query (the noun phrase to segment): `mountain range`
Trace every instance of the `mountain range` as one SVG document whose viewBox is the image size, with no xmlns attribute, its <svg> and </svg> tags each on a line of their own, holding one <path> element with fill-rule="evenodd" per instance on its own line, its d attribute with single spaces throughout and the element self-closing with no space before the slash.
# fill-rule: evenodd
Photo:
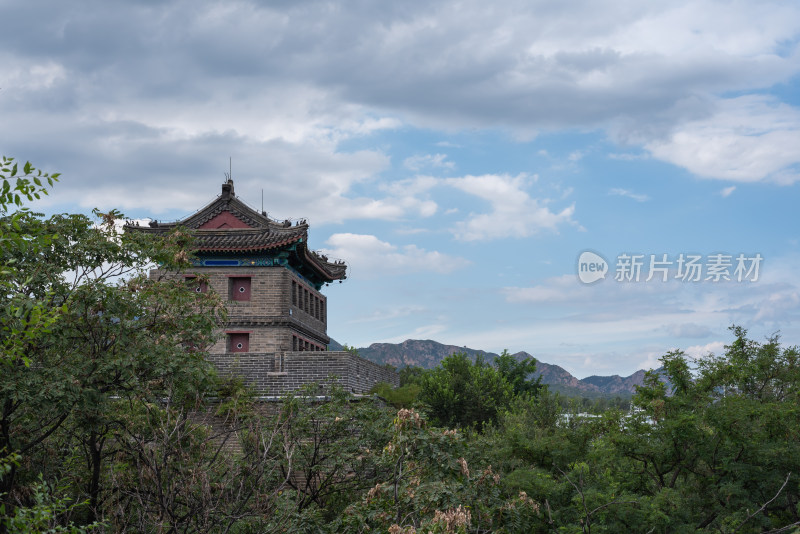
<svg viewBox="0 0 800 534">
<path fill-rule="evenodd" d="M 380 364 L 388 364 L 398 368 L 409 366 L 417 366 L 428 369 L 434 368 L 448 355 L 459 352 L 467 353 L 471 358 L 481 354 L 487 361 L 492 361 L 497 354 L 461 346 L 447 345 L 431 340 L 409 340 L 399 343 L 373 343 L 369 347 L 357 348 L 358 352 L 362 357 Z M 550 389 L 567 395 L 591 397 L 608 396 L 629 396 L 635 394 L 635 387 L 643 383 L 645 371 L 640 370 L 627 377 L 617 375 L 607 376 L 591 376 L 579 380 L 560 366 L 543 362 L 537 360 L 537 376 L 541 375 L 542 383 L 549 385 Z M 342 350 L 342 345 L 331 339 L 330 350 Z M 512 355 L 519 359 L 534 356 L 522 351 Z"/>
</svg>

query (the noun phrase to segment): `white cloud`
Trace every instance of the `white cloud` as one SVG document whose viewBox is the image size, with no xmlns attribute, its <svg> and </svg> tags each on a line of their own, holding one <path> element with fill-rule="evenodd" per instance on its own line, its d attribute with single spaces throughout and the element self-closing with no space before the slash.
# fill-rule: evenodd
<svg viewBox="0 0 800 534">
<path fill-rule="evenodd" d="M 345 233 L 338 233 L 332 235 L 326 242 L 329 247 L 322 250 L 322 252 L 334 257 L 346 258 L 350 267 L 351 277 L 371 278 L 388 274 L 400 274 L 429 271 L 445 274 L 464 267 L 470 263 L 468 260 L 434 251 L 427 251 L 412 244 L 400 247 L 381 240 L 372 235 Z"/>
<path fill-rule="evenodd" d="M 798 311 L 800 308 L 800 291 L 795 287 L 793 288 L 786 288 L 781 291 L 775 292 L 768 295 L 760 302 L 756 304 L 756 308 L 757 312 L 754 319 L 758 321 L 763 320 L 777 321 L 784 320 L 790 320 L 798 315 Z"/>
<path fill-rule="evenodd" d="M 41 91 L 53 88 L 67 77 L 66 69 L 62 64 L 49 60 L 30 64 L 18 61 L 6 54 L 2 55 L 4 65 L 3 74 L 3 91 L 13 97 L 19 97 L 22 92 Z"/>
<path fill-rule="evenodd" d="M 649 156 L 645 154 L 618 153 L 608 153 L 608 158 L 613 160 L 628 161 L 632 161 L 643 160 L 649 158 Z"/>
<path fill-rule="evenodd" d="M 507 287 L 502 290 L 508 302 L 520 302 L 539 303 L 548 302 L 553 303 L 571 301 L 575 299 L 581 300 L 581 293 L 585 294 L 585 286 L 581 285 L 575 275 L 565 274 L 560 276 L 549 278 L 541 284 L 529 287 Z"/>
<path fill-rule="evenodd" d="M 320 187 L 310 190 L 325 208 L 321 221 L 340 221 L 352 216 L 391 218 L 434 212 L 431 204 L 394 206 L 396 200 L 354 191 L 354 184 L 377 179 L 387 165 L 387 149 L 343 150 L 343 142 L 389 129 L 435 127 L 449 133 L 464 128 L 503 129 L 520 139 L 542 130 L 612 128 L 614 138 L 646 146 L 655 157 L 685 167 L 699 175 L 741 181 L 769 180 L 784 183 L 797 181 L 797 109 L 758 96 L 719 100 L 714 95 L 757 90 L 794 78 L 799 73 L 797 31 L 800 6 L 788 2 L 730 4 L 713 0 L 655 3 L 614 0 L 599 10 L 589 0 L 543 7 L 521 0 L 492 5 L 476 0 L 345 7 L 337 2 L 226 3 L 202 0 L 178 0 L 168 3 L 98 4 L 89 16 L 79 16 L 64 2 L 17 3 L 6 8 L 3 19 L 16 21 L 0 37 L 0 61 L 5 67 L 0 112 L 15 131 L 3 149 L 63 171 L 73 179 L 62 199 L 89 207 L 113 202 L 129 209 L 194 209 L 221 175 L 227 156 L 234 155 L 245 192 L 250 181 L 256 198 L 261 190 L 254 182 L 297 183 L 300 192 L 319 177 Z M 556 225 L 551 216 L 569 218 L 569 212 L 551 213 L 539 203 L 515 234 L 527 236 L 531 228 Z M 293 215 L 302 211 L 301 195 L 284 189 L 274 200 Z M 437 153 L 407 162 L 413 167 L 453 168 Z M 475 239 L 483 232 L 461 227 L 461 238 Z M 24 32 L 33 26 L 44 30 L 33 40 Z M 297 173 L 285 168 L 288 158 L 297 163 Z M 456 143 L 441 141 L 438 146 L 457 147 Z"/>
<path fill-rule="evenodd" d="M 418 155 L 409 157 L 404 160 L 404 166 L 413 171 L 418 171 L 424 168 L 442 168 L 451 169 L 455 168 L 455 163 L 451 161 L 445 161 L 448 155 L 444 154 L 438 153 L 433 155 L 429 154 L 423 155 Z"/>
<path fill-rule="evenodd" d="M 442 322 L 437 322 L 420 326 L 406 333 L 381 340 L 381 342 L 388 343 L 400 343 L 409 339 L 432 339 L 436 336 L 441 334 L 447 330 L 447 325 Z"/>
<path fill-rule="evenodd" d="M 651 370 L 658 369 L 663 364 L 658 360 L 666 353 L 657 351 L 649 351 L 644 354 L 644 359 L 640 361 L 637 365 L 638 369 Z"/>
<path fill-rule="evenodd" d="M 436 143 L 436 146 L 447 148 L 462 148 L 462 146 L 458 144 L 452 142 L 446 141 L 440 141 Z"/>
<path fill-rule="evenodd" d="M 618 188 L 614 188 L 609 191 L 609 195 L 613 195 L 627 197 L 632 199 L 638 202 L 644 202 L 649 200 L 651 198 L 645 194 L 638 194 L 625 189 Z"/>
<path fill-rule="evenodd" d="M 416 305 L 409 305 L 405 306 L 394 306 L 387 308 L 373 310 L 370 314 L 351 319 L 350 322 L 355 323 L 372 322 L 393 321 L 403 317 L 414 315 L 419 315 L 428 311 L 425 307 Z"/>
<path fill-rule="evenodd" d="M 426 228 L 402 227 L 399 227 L 394 230 L 394 232 L 399 235 L 415 235 L 428 233 L 431 231 Z"/>
<path fill-rule="evenodd" d="M 675 324 L 667 325 L 666 330 L 671 336 L 681 338 L 701 338 L 706 337 L 712 334 L 711 330 L 707 326 L 694 323 L 684 323 L 680 324 Z"/>
<path fill-rule="evenodd" d="M 575 209 L 573 204 L 557 212 L 551 211 L 547 205 L 550 201 L 531 197 L 525 190 L 528 182 L 535 178 L 522 174 L 516 176 L 491 174 L 478 176 L 469 175 L 462 177 L 444 179 L 443 183 L 489 202 L 492 209 L 490 213 L 473 214 L 466 220 L 458 222 L 453 230 L 457 240 L 470 241 L 514 237 L 519 238 L 533 235 L 543 230 L 558 231 L 559 226 L 568 223 L 574 223 L 572 217 Z"/>
<path fill-rule="evenodd" d="M 800 109 L 780 102 L 771 97 L 751 95 L 716 101 L 710 115 L 704 118 L 687 121 L 677 126 L 667 138 L 648 141 L 645 146 L 655 157 L 683 167 L 700 177 L 729 180 L 739 182 L 770 181 L 787 185 L 800 179 L 800 153 L 797 149 L 800 144 Z"/>
<path fill-rule="evenodd" d="M 724 198 L 726 198 L 729 196 L 736 190 L 736 186 L 730 186 L 725 188 L 724 188 L 720 191 L 720 195 Z"/>
<path fill-rule="evenodd" d="M 800 288 L 787 282 L 783 271 L 793 265 L 791 257 L 773 261 L 775 273 L 756 282 L 702 283 L 685 283 L 678 281 L 658 282 L 620 283 L 613 280 L 613 275 L 604 281 L 588 286 L 580 283 L 574 273 L 553 277 L 533 286 L 504 288 L 503 295 L 510 306 L 520 306 L 529 311 L 546 310 L 546 325 L 528 327 L 520 336 L 531 338 L 558 338 L 601 345 L 611 340 L 617 344 L 639 345 L 644 347 L 659 342 L 666 346 L 674 345 L 676 340 L 714 337 L 732 324 L 745 325 L 767 335 L 786 326 L 791 331 L 800 317 Z M 498 331 L 487 335 L 513 338 L 516 334 L 508 331 Z M 720 350 L 716 345 L 690 347 L 695 353 L 701 350 Z"/>
<path fill-rule="evenodd" d="M 684 350 L 685 354 L 691 358 L 696 359 L 704 358 L 710 354 L 720 355 L 724 353 L 725 342 L 721 341 L 715 341 L 702 345 L 697 345 L 686 347 Z"/>
</svg>

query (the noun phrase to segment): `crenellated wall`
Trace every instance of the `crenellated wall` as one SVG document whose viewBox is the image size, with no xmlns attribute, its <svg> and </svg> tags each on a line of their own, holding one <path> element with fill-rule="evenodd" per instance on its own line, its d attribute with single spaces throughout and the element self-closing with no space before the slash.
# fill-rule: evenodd
<svg viewBox="0 0 800 534">
<path fill-rule="evenodd" d="M 261 395 L 280 395 L 299 389 L 308 383 L 316 383 L 322 386 L 322 391 L 329 383 L 336 383 L 352 393 L 367 393 L 377 382 L 386 382 L 395 387 L 399 386 L 399 375 L 392 369 L 387 368 L 348 352 L 340 351 L 263 353 L 210 354 L 209 359 L 223 376 L 228 375 L 240 376 Z"/>
</svg>

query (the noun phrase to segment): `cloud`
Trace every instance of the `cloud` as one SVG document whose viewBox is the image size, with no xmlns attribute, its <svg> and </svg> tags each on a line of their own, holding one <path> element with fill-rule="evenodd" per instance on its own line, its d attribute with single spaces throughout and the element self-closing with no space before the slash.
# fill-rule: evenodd
<svg viewBox="0 0 800 534">
<path fill-rule="evenodd" d="M 670 338 L 698 339 L 711 336 L 733 324 L 744 324 L 768 333 L 793 325 L 800 317 L 800 287 L 792 283 L 787 283 L 783 271 L 791 268 L 792 258 L 785 258 L 771 262 L 771 267 L 779 273 L 760 278 L 758 282 L 740 282 L 716 283 L 707 282 L 687 283 L 672 278 L 666 282 L 656 281 L 632 283 L 618 283 L 611 276 L 602 282 L 588 286 L 580 283 L 574 273 L 553 277 L 531 286 L 502 288 L 502 294 L 509 305 L 522 306 L 529 310 L 548 309 L 549 331 L 561 327 L 581 330 L 581 337 L 616 335 L 620 341 L 638 339 L 649 343 L 656 338 Z"/>
<path fill-rule="evenodd" d="M 228 170 L 227 155 L 233 159 L 233 176 L 238 197 L 259 209 L 264 190 L 264 209 L 279 219 L 306 217 L 316 224 L 363 218 L 396 219 L 408 212 L 424 214 L 432 210 L 422 202 L 361 196 L 352 193 L 355 186 L 370 181 L 390 164 L 386 155 L 376 151 L 339 152 L 315 143 L 295 143 L 279 140 L 261 142 L 228 133 L 195 138 L 169 137 L 169 133 L 137 125 L 121 125 L 117 123 L 87 127 L 109 135 L 98 142 L 90 167 L 85 174 L 67 173 L 51 202 L 72 202 L 86 209 L 109 207 L 109 202 L 134 216 L 143 211 L 161 215 L 169 210 L 179 210 L 188 215 L 218 195 L 224 172 Z M 76 143 L 66 134 L 62 141 L 62 149 L 66 154 Z M 87 148 L 77 147 L 70 159 L 81 157 Z M 223 156 L 215 149 L 225 145 L 229 151 Z"/>
<path fill-rule="evenodd" d="M 662 364 L 659 359 L 664 356 L 664 352 L 653 351 L 644 353 L 644 359 L 640 361 L 636 366 L 640 369 L 651 370 L 658 369 Z"/>
<path fill-rule="evenodd" d="M 403 163 L 405 167 L 413 171 L 418 171 L 424 168 L 442 168 L 451 169 L 455 168 L 455 163 L 451 161 L 445 161 L 448 155 L 438 153 L 434 155 L 429 154 L 413 156 L 406 158 Z"/>
<path fill-rule="evenodd" d="M 478 176 L 467 175 L 463 177 L 443 179 L 442 183 L 488 202 L 492 211 L 488 213 L 471 214 L 469 218 L 456 224 L 452 231 L 458 240 L 473 241 L 512 237 L 519 238 L 531 236 L 543 230 L 557 231 L 562 224 L 575 223 L 572 219 L 575 209 L 574 204 L 555 212 L 548 207 L 549 200 L 533 198 L 524 189 L 532 179 L 528 175 L 522 174 L 516 176 L 491 174 Z"/>
<path fill-rule="evenodd" d="M 388 343 L 400 343 L 409 339 L 431 339 L 447 331 L 447 325 L 443 322 L 436 322 L 424 325 L 413 329 L 405 333 L 381 340 L 381 342 Z"/>
<path fill-rule="evenodd" d="M 759 321 L 768 320 L 773 321 L 777 320 L 782 321 L 788 321 L 797 318 L 799 314 L 800 304 L 800 290 L 796 287 L 793 288 L 775 292 L 768 295 L 760 302 L 756 304 L 756 311 L 755 320 Z"/>
<path fill-rule="evenodd" d="M 58 148 L 51 151 L 48 158 L 39 161 L 15 139 L 10 141 L 9 152 L 37 162 L 37 166 L 63 172 L 64 176 L 54 195 L 43 199 L 41 206 L 74 204 L 88 210 L 97 207 L 102 209 L 119 208 L 129 215 L 177 218 L 188 215 L 214 198 L 228 169 L 228 157 L 232 157 L 233 173 L 237 196 L 260 210 L 263 189 L 265 210 L 275 218 L 307 218 L 316 225 L 355 219 L 397 220 L 409 215 L 427 217 L 436 213 L 437 205 L 429 199 L 419 199 L 400 191 L 395 194 L 384 194 L 374 188 L 378 176 L 390 166 L 390 157 L 378 150 L 341 151 L 329 140 L 290 141 L 283 139 L 258 140 L 232 131 L 194 135 L 169 129 L 154 128 L 141 123 L 90 119 L 74 123 L 69 118 L 56 116 L 41 120 L 50 122 L 50 128 L 38 136 L 38 143 Z M 34 124 L 20 119 L 19 130 L 33 133 Z M 30 120 L 38 120 L 34 112 Z"/>
<path fill-rule="evenodd" d="M 654 157 L 683 167 L 700 177 L 741 182 L 769 181 L 784 184 L 790 184 L 800 179 L 800 153 L 796 150 L 800 143 L 800 109 L 780 102 L 769 96 L 751 95 L 712 102 L 713 109 L 709 116 L 699 119 L 689 120 L 679 125 L 664 139 L 648 141 L 645 145 Z"/>
<path fill-rule="evenodd" d="M 161 112 L 197 122 L 209 114 L 216 130 L 251 118 L 252 128 L 260 129 L 252 110 L 270 106 L 277 111 L 295 95 L 309 99 L 308 113 L 300 112 L 295 129 L 305 129 L 309 122 L 322 126 L 339 108 L 348 111 L 363 106 L 378 113 L 380 122 L 386 114 L 418 125 L 444 128 L 508 126 L 523 129 L 596 125 L 624 117 L 640 123 L 696 95 L 761 88 L 797 75 L 796 36 L 800 6 L 784 3 L 730 5 L 720 1 L 653 3 L 608 1 L 601 14 L 590 0 L 543 8 L 522 0 L 512 0 L 499 6 L 477 1 L 408 2 L 401 6 L 347 5 L 320 1 L 267 3 L 244 1 L 222 5 L 209 0 L 186 0 L 167 3 L 96 5 L 91 16 L 78 17 L 62 3 L 8 6 L 5 17 L 21 28 L 46 28 L 38 38 L 21 43 L 19 34 L 10 30 L 0 37 L 0 49 L 12 51 L 26 63 L 53 60 L 69 74 L 65 80 L 81 107 L 95 100 L 108 112 L 121 103 L 149 102 L 153 119 Z M 278 86 L 292 87 L 277 100 Z M 148 110 L 141 104 L 134 119 Z M 263 119 L 261 128 L 273 130 Z"/>
<path fill-rule="evenodd" d="M 425 196 L 438 189 L 456 189 L 489 204 L 491 211 L 484 213 L 470 213 L 467 219 L 455 223 L 451 230 L 456 238 L 463 241 L 470 241 L 527 237 L 546 230 L 556 232 L 564 224 L 576 224 L 572 218 L 575 209 L 573 203 L 557 212 L 550 209 L 551 199 L 532 197 L 527 190 L 539 177 L 522 173 L 513 177 L 506 174 L 468 175 L 460 177 L 440 178 L 420 174 L 413 178 L 396 181 L 384 188 L 391 195 L 406 199 L 410 202 L 434 203 Z M 448 215 L 460 212 L 458 208 L 448 208 L 443 214 Z M 563 196 L 570 194 L 572 190 L 568 189 Z"/>
<path fill-rule="evenodd" d="M 651 198 L 645 194 L 638 194 L 625 189 L 618 188 L 614 188 L 609 191 L 608 195 L 612 195 L 621 196 L 630 198 L 638 202 L 644 202 L 649 200 Z"/>
<path fill-rule="evenodd" d="M 671 336 L 681 338 L 702 338 L 712 335 L 712 331 L 706 326 L 693 323 L 683 323 L 681 324 L 673 324 L 666 326 L 666 330 Z"/>
<path fill-rule="evenodd" d="M 372 235 L 345 233 L 338 233 L 332 235 L 326 242 L 329 248 L 321 249 L 323 253 L 335 257 L 346 258 L 350 267 L 351 277 L 371 278 L 388 274 L 404 274 L 429 271 L 444 274 L 467 266 L 470 262 L 463 258 L 452 256 L 435 251 L 427 251 L 412 244 L 400 247 L 381 240 Z"/>
<path fill-rule="evenodd" d="M 46 59 L 30 64 L 5 55 L 4 60 L 3 84 L 5 92 L 10 90 L 14 93 L 21 91 L 34 92 L 47 90 L 55 86 L 65 78 L 67 73 L 63 65 L 52 60 Z"/>
<path fill-rule="evenodd" d="M 400 227 L 399 227 L 394 230 L 394 232 L 399 235 L 413 235 L 429 233 L 431 231 L 426 228 Z"/>
<path fill-rule="evenodd" d="M 450 133 L 463 128 L 506 129 L 519 139 L 546 129 L 608 129 L 615 141 L 645 146 L 652 156 L 679 165 L 701 176 L 733 180 L 790 183 L 797 180 L 798 109 L 762 96 L 721 99 L 716 95 L 759 90 L 798 76 L 797 5 L 789 3 L 735 4 L 718 1 L 651 3 L 610 1 L 600 13 L 589 0 L 543 8 L 522 0 L 512 0 L 499 6 L 475 0 L 405 3 L 401 6 L 347 5 L 323 1 L 283 2 L 176 0 L 156 3 L 95 3 L 90 13 L 78 14 L 64 2 L 17 3 L 4 7 L 4 19 L 16 22 L 0 35 L 0 60 L 4 66 L 0 113 L 15 129 L 3 149 L 70 176 L 69 190 L 59 198 L 89 208 L 118 198 L 126 210 L 194 209 L 221 176 L 228 156 L 233 156 L 242 191 L 260 199 L 260 183 L 270 183 L 276 205 L 293 215 L 303 212 L 303 198 L 320 198 L 320 221 L 339 222 L 348 218 L 399 218 L 411 213 L 432 214 L 432 204 L 404 203 L 360 190 L 355 186 L 380 179 L 390 163 L 384 149 L 344 149 L 345 143 L 386 130 L 436 128 Z M 570 213 L 554 213 L 532 200 L 533 213 L 513 234 L 528 236 L 532 228 L 557 226 Z M 452 163 L 436 156 L 408 163 L 415 168 L 447 168 Z M 484 232 L 466 225 L 458 230 L 462 239 L 482 238 Z M 27 28 L 39 28 L 35 39 L 28 38 Z M 438 146 L 459 146 L 446 140 Z"/>
<path fill-rule="evenodd" d="M 683 349 L 686 355 L 694 359 L 701 359 L 711 354 L 720 355 L 724 353 L 726 343 L 722 341 L 716 341 L 701 345 L 696 345 L 687 347 Z"/>
<path fill-rule="evenodd" d="M 729 196 L 736 190 L 736 186 L 730 186 L 725 188 L 724 188 L 720 191 L 720 195 L 724 198 L 726 198 Z"/>
<path fill-rule="evenodd" d="M 403 317 L 414 315 L 419 315 L 428 311 L 425 307 L 416 305 L 409 305 L 405 306 L 394 306 L 387 308 L 373 310 L 370 314 L 354 318 L 349 321 L 353 323 L 374 322 L 393 321 Z"/>
<path fill-rule="evenodd" d="M 608 153 L 608 158 L 613 160 L 628 161 L 634 161 L 647 159 L 650 157 L 645 154 L 618 153 L 617 153 Z"/>
</svg>

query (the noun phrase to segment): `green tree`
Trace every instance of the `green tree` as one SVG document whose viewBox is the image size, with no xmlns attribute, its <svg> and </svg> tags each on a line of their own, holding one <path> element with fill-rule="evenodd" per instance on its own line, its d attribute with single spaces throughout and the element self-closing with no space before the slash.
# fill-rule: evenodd
<svg viewBox="0 0 800 534">
<path fill-rule="evenodd" d="M 423 377 L 428 371 L 422 367 L 416 366 L 407 366 L 400 369 L 398 372 L 400 379 L 400 387 L 412 384 L 420 385 Z"/>
<path fill-rule="evenodd" d="M 332 519 L 362 491 L 374 485 L 374 479 L 382 474 L 376 461 L 374 451 L 379 451 L 386 441 L 390 417 L 388 411 L 376 409 L 369 400 L 353 402 L 351 396 L 338 387 L 333 387 L 323 402 L 318 398 L 316 385 L 311 385 L 297 395 L 285 399 L 280 417 L 284 439 L 284 447 L 292 453 L 286 455 L 281 464 L 281 471 L 287 487 L 294 491 L 294 501 L 297 512 L 323 511 L 325 520 Z"/>
<path fill-rule="evenodd" d="M 539 394 L 540 390 L 546 386 L 541 384 L 541 376 L 532 378 L 536 371 L 536 359 L 531 357 L 525 357 L 521 359 L 517 359 L 505 349 L 501 354 L 495 358 L 495 366 L 500 374 L 513 388 L 514 395 L 529 394 L 535 396 Z"/>
<path fill-rule="evenodd" d="M 23 204 L 25 200 L 39 199 L 41 195 L 48 193 L 43 181 L 52 186 L 58 179 L 59 173 L 48 174 L 34 168 L 29 162 L 25 162 L 21 173 L 13 158 L 3 157 L 0 166 L 0 249 L 4 260 L 0 265 L 0 290 L 6 317 L 14 317 L 13 321 L 5 320 L 0 326 L 0 365 L 13 365 L 20 359 L 27 366 L 23 348 L 27 343 L 46 331 L 62 310 L 57 306 L 50 306 L 39 300 L 31 298 L 19 289 L 34 280 L 17 263 L 17 256 L 28 253 L 34 255 L 48 248 L 54 236 L 42 227 L 31 227 L 27 224 L 33 219 L 30 212 Z"/>
<path fill-rule="evenodd" d="M 800 486 L 795 478 L 800 469 L 800 410 L 798 406 L 799 373 L 797 348 L 781 348 L 775 335 L 764 344 L 748 339 L 744 328 L 732 327 L 735 339 L 720 356 L 712 354 L 692 362 L 679 350 L 662 357 L 664 372 L 672 387 L 668 387 L 656 373 L 649 373 L 634 400 L 636 411 L 608 436 L 621 459 L 618 465 L 640 475 L 623 481 L 628 490 L 642 495 L 643 521 L 657 529 L 668 530 L 684 529 L 729 532 L 760 532 L 799 523 L 797 504 L 800 500 Z"/>
<path fill-rule="evenodd" d="M 376 394 L 387 401 L 390 404 L 396 408 L 409 408 L 414 406 L 419 403 L 419 399 L 421 391 L 421 387 L 417 384 L 407 384 L 395 388 L 391 385 L 381 381 L 370 389 L 370 394 Z"/>
<path fill-rule="evenodd" d="M 498 370 L 489 364 L 479 355 L 474 362 L 464 353 L 456 353 L 445 358 L 438 367 L 425 374 L 422 378 L 420 400 L 427 405 L 430 417 L 438 424 L 449 426 L 468 426 L 496 421 L 500 411 L 507 406 L 513 395 L 513 388 Z"/>
<path fill-rule="evenodd" d="M 175 273 L 189 266 L 187 250 L 191 238 L 178 231 L 164 241 L 137 234 L 117 234 L 114 223 L 120 213 L 99 214 L 100 224 L 83 215 L 57 215 L 46 219 L 24 208 L 8 213 L 9 206 L 20 207 L 23 198 L 38 198 L 42 185 L 39 172 L 26 163 L 24 176 L 12 181 L 17 167 L 4 166 L 0 226 L 3 230 L 0 264 L 5 266 L 0 274 L 0 345 L 4 349 L 0 377 L 0 454 L 23 458 L 19 465 L 12 464 L 0 481 L 0 494 L 8 510 L 25 504 L 24 489 L 46 471 L 53 477 L 70 477 L 79 482 L 73 486 L 78 500 L 89 499 L 89 522 L 97 517 L 101 504 L 102 462 L 114 453 L 106 449 L 113 429 L 121 424 L 120 409 L 135 403 L 149 403 L 175 394 L 174 383 L 185 391 L 201 392 L 212 374 L 202 352 L 213 340 L 224 309 L 216 295 L 188 291 L 180 277 L 148 278 L 147 267 L 158 262 L 165 272 Z M 87 471 L 74 469 L 82 450 Z"/>
<path fill-rule="evenodd" d="M 378 464 L 386 467 L 368 491 L 362 494 L 331 526 L 331 532 L 385 532 L 396 533 L 431 532 L 435 533 L 506 532 L 524 533 L 533 532 L 544 526 L 541 505 L 520 491 L 504 496 L 502 489 L 501 475 L 482 461 L 483 451 L 471 440 L 471 436 L 458 430 L 448 430 L 429 426 L 424 416 L 413 410 L 400 409 L 395 417 L 388 442 L 377 456 Z"/>
</svg>

